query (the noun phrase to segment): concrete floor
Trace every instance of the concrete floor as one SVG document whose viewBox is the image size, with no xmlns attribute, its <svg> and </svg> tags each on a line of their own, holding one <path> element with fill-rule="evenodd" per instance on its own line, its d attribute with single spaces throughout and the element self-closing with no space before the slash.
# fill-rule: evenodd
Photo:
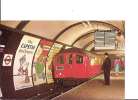
<svg viewBox="0 0 138 100">
<path fill-rule="evenodd" d="M 103 75 L 101 75 L 99 76 L 94 79 L 88 81 L 82 84 L 67 92 L 59 96 L 52 99 L 53 100 L 123 100 L 124 98 L 125 93 L 124 90 L 124 73 L 120 73 L 120 75 L 118 77 L 114 76 L 114 73 L 111 73 L 111 85 L 109 86 L 105 86 L 104 83 L 103 79 Z"/>
</svg>

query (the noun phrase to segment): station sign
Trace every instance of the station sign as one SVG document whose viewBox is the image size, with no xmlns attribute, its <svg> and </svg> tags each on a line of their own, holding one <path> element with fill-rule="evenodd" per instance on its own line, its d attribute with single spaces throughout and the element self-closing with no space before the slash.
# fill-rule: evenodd
<svg viewBox="0 0 138 100">
<path fill-rule="evenodd" d="M 95 40 L 95 45 L 94 43 L 95 50 L 99 50 L 106 49 L 104 50 L 111 49 L 115 49 L 115 40 L 116 32 L 114 31 L 96 31 L 95 34 L 95 38 L 94 36 Z"/>
<path fill-rule="evenodd" d="M 4 54 L 3 63 L 2 67 L 3 66 L 11 66 L 12 65 L 12 61 L 13 55 L 11 54 Z"/>
</svg>

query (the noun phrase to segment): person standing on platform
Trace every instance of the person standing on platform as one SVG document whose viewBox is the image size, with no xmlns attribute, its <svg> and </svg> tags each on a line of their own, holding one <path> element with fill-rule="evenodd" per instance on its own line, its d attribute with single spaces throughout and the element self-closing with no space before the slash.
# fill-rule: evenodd
<svg viewBox="0 0 138 100">
<path fill-rule="evenodd" d="M 104 55 L 104 59 L 102 67 L 103 67 L 104 75 L 105 85 L 110 85 L 110 77 L 111 63 L 111 59 L 109 57 L 108 53 L 105 53 Z"/>
<path fill-rule="evenodd" d="M 121 61 L 118 56 L 114 61 L 114 63 L 115 75 L 118 76 L 119 74 L 120 69 L 121 65 Z"/>
</svg>

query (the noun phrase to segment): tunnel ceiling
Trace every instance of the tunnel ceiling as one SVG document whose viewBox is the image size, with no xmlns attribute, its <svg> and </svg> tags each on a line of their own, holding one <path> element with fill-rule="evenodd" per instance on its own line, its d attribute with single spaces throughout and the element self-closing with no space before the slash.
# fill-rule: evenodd
<svg viewBox="0 0 138 100">
<path fill-rule="evenodd" d="M 124 33 L 124 21 L 1 21 L 1 24 L 12 28 L 20 31 L 29 32 L 29 33 L 43 37 L 47 39 L 52 39 L 50 40 L 61 42 L 68 45 L 80 48 L 86 50 L 90 51 L 92 50 L 94 45 L 93 44 L 94 37 L 93 33 L 97 30 L 116 30 L 119 32 Z"/>
</svg>

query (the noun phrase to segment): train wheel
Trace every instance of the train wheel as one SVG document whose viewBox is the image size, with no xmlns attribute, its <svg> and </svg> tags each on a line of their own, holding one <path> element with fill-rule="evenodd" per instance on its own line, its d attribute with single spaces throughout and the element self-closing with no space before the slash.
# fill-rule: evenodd
<svg viewBox="0 0 138 100">
<path fill-rule="evenodd" d="M 63 86 L 63 79 L 55 79 L 55 84 L 56 88 L 62 88 Z"/>
</svg>

